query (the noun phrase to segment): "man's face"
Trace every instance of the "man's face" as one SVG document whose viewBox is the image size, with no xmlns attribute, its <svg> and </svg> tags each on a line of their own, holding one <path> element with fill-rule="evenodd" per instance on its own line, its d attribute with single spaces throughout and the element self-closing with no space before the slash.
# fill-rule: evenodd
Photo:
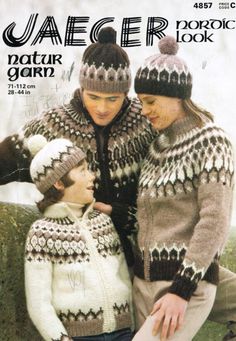
<svg viewBox="0 0 236 341">
<path fill-rule="evenodd" d="M 84 205 L 88 204 L 92 202 L 94 198 L 93 193 L 94 195 L 94 180 L 95 178 L 93 174 L 88 170 L 88 166 L 86 161 L 84 161 L 81 165 L 74 167 L 68 174 L 69 177 L 74 183 L 68 187 L 65 187 L 63 191 L 64 191 L 64 195 L 63 196 L 62 201 L 70 202 L 79 204 Z"/>
<path fill-rule="evenodd" d="M 125 93 L 107 93 L 85 90 L 83 90 L 82 95 L 83 100 L 84 104 L 90 115 L 93 120 L 97 125 L 104 126 L 108 125 L 113 119 L 117 115 L 121 108 L 125 97 Z"/>
</svg>

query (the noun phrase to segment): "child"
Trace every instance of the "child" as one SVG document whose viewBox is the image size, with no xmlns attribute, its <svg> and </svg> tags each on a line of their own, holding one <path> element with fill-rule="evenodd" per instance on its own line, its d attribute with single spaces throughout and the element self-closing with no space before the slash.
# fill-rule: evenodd
<svg viewBox="0 0 236 341">
<path fill-rule="evenodd" d="M 119 238 L 109 216 L 93 210 L 94 199 L 93 194 L 94 190 L 93 186 L 94 176 L 88 169 L 84 153 L 67 139 L 56 139 L 45 144 L 46 139 L 39 134 L 29 139 L 28 143 L 31 154 L 41 148 L 33 159 L 30 168 L 31 177 L 36 186 L 44 196 L 37 206 L 43 214 L 42 219 L 38 220 L 31 226 L 26 242 L 25 265 L 25 280 L 27 305 L 30 317 L 40 333 L 45 340 L 102 340 L 105 334 L 107 340 L 120 340 L 129 341 L 132 337 L 132 317 L 131 284 L 124 256 Z"/>
</svg>

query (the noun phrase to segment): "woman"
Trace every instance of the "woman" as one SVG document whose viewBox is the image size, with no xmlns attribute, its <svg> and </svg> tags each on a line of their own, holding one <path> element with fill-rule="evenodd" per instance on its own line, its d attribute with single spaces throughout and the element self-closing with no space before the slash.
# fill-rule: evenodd
<svg viewBox="0 0 236 341">
<path fill-rule="evenodd" d="M 44 340 L 51 341 L 82 341 L 89 340 L 130 341 L 132 337 L 132 312 L 131 283 L 120 240 L 109 216 L 93 210 L 94 198 L 94 176 L 88 169 L 84 153 L 70 141 L 65 139 L 55 139 L 45 144 L 45 138 L 40 135 L 29 138 L 29 148 L 34 153 L 39 150 L 31 162 L 30 171 L 32 179 L 36 186 L 43 195 L 43 199 L 37 205 L 43 214 L 42 218 L 33 223 L 27 236 L 25 258 L 25 279 L 27 306 L 30 317 Z"/>
<path fill-rule="evenodd" d="M 159 41 L 160 53 L 145 60 L 144 65 L 139 68 L 135 80 L 135 89 L 143 106 L 143 113 L 152 123 L 154 127 L 160 134 L 150 147 L 149 153 L 144 161 L 139 181 L 138 214 L 139 231 L 134 274 L 134 298 L 137 327 L 141 326 L 147 317 L 151 313 L 145 325 L 149 325 L 150 336 L 144 334 L 146 339 L 151 340 L 151 324 L 153 335 L 159 334 L 152 340 L 166 340 L 167 337 L 174 341 L 187 341 L 192 339 L 208 316 L 214 303 L 219 268 L 218 261 L 226 240 L 230 223 L 233 189 L 233 160 L 231 144 L 223 131 L 214 125 L 212 115 L 195 104 L 191 101 L 192 77 L 185 62 L 176 56 L 178 45 L 173 37 L 165 37 Z M 142 329 L 133 340 L 144 340 Z"/>
</svg>

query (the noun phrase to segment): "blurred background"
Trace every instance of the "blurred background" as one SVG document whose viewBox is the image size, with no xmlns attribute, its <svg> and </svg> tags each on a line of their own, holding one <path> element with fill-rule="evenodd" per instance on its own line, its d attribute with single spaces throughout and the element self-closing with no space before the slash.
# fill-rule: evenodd
<svg viewBox="0 0 236 341">
<path fill-rule="evenodd" d="M 129 38 L 141 40 L 141 46 L 125 48 L 130 58 L 133 76 L 139 66 L 146 57 L 158 52 L 157 44 L 159 40 L 155 36 L 153 46 L 146 46 L 146 34 L 148 17 L 162 17 L 168 20 L 168 26 L 164 34 L 176 36 L 176 20 L 190 20 L 229 19 L 234 20 L 236 9 L 219 9 L 219 1 L 213 1 L 212 7 L 208 9 L 194 8 L 195 1 L 167 0 L 147 0 L 140 2 L 133 0 L 89 0 L 77 0 L 37 2 L 32 0 L 25 0 L 21 2 L 15 0 L 1 1 L 1 33 L 13 20 L 16 24 L 14 31 L 15 36 L 22 36 L 31 13 L 39 14 L 33 34 L 27 43 L 19 48 L 10 48 L 0 39 L 0 63 L 1 67 L 0 88 L 0 107 L 1 113 L 0 140 L 9 135 L 16 132 L 24 123 L 36 115 L 49 108 L 69 101 L 74 90 L 79 87 L 78 80 L 78 71 L 81 58 L 86 46 L 64 46 L 66 25 L 68 16 L 89 16 L 89 22 L 84 24 L 86 32 L 77 38 L 84 38 L 88 46 L 90 42 L 90 30 L 97 21 L 105 17 L 114 17 L 114 22 L 109 24 L 117 30 L 117 43 L 120 44 L 122 22 L 125 17 L 141 17 L 141 23 L 134 25 L 140 27 L 140 32 Z M 191 42 L 187 43 L 180 43 L 179 56 L 185 59 L 193 75 L 193 100 L 213 113 L 217 124 L 221 126 L 229 135 L 235 150 L 236 146 L 235 122 L 236 124 L 236 95 L 235 91 L 236 75 L 236 50 L 235 43 L 236 33 L 235 29 L 217 29 L 208 31 L 208 35 L 212 33 L 214 42 L 202 43 Z M 55 78 L 20 78 L 12 84 L 27 84 L 30 94 L 12 95 L 8 93 L 10 82 L 7 75 L 9 54 L 32 54 L 35 50 L 40 54 L 62 54 L 62 65 L 55 65 Z M 0 186 L 0 201 L 7 201 L 32 204 L 41 197 L 32 184 L 16 183 Z M 30 45 L 47 16 L 54 16 L 63 44 L 59 45 L 52 45 L 51 40 L 46 37 L 41 44 Z M 232 226 L 236 226 L 236 199 L 234 203 Z M 136 96 L 132 88 L 129 96 Z M 197 30 L 192 30 L 191 33 L 204 32 Z M 189 33 L 189 30 L 182 30 L 182 33 Z"/>
</svg>

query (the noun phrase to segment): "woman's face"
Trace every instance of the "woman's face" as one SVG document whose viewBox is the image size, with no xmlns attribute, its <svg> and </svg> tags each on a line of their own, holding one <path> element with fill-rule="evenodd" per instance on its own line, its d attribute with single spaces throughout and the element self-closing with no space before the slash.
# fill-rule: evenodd
<svg viewBox="0 0 236 341">
<path fill-rule="evenodd" d="M 184 111 L 182 107 L 182 103 L 181 99 L 163 96 L 146 94 L 139 94 L 138 96 L 143 106 L 142 111 L 144 115 L 148 118 L 156 130 L 160 131 L 168 127 L 174 122 L 179 119 L 184 117 L 185 115 Z"/>
</svg>

